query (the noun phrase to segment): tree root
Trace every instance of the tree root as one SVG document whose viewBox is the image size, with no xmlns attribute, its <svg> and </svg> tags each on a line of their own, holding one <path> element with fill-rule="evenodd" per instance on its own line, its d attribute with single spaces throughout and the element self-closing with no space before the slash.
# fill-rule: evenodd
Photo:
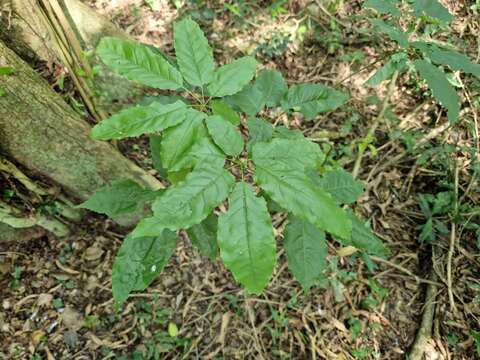
<svg viewBox="0 0 480 360">
<path fill-rule="evenodd" d="M 8 225 L 14 228 L 29 228 L 37 225 L 54 234 L 59 237 L 67 236 L 70 232 L 70 229 L 64 224 L 57 219 L 53 218 L 49 218 L 42 214 L 38 213 L 30 217 L 21 217 L 21 210 L 1 201 L 0 202 L 0 222 Z"/>
<path fill-rule="evenodd" d="M 408 357 L 409 360 L 422 360 L 427 348 L 428 343 L 432 340 L 432 332 L 435 309 L 435 301 L 438 291 L 438 287 L 434 284 L 438 279 L 434 270 L 432 268 L 431 277 L 432 283 L 429 283 L 427 287 L 426 297 L 424 309 L 420 326 L 417 332 L 415 340 Z"/>
</svg>

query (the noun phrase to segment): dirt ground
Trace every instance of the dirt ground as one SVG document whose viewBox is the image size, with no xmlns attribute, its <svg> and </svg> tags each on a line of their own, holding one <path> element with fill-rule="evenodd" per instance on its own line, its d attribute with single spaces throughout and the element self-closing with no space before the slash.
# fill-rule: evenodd
<svg viewBox="0 0 480 360">
<path fill-rule="evenodd" d="M 304 293 L 287 269 L 285 255 L 280 251 L 277 269 L 267 289 L 259 296 L 246 296 L 223 266 L 200 255 L 183 235 L 175 253 L 162 275 L 143 293 L 135 293 L 117 314 L 113 308 L 110 279 L 113 259 L 126 231 L 103 216 L 90 215 L 84 222 L 75 226 L 74 235 L 66 239 L 44 236 L 26 243 L 0 244 L 0 359 L 373 359 L 406 359 L 422 321 L 428 287 L 436 289 L 433 340 L 427 344 L 427 359 L 475 359 L 480 350 L 480 254 L 475 233 L 462 225 L 456 228 L 454 255 L 448 258 L 451 236 L 451 218 L 442 217 L 450 232 L 440 235 L 431 243 L 419 241 L 420 227 L 426 220 L 419 206 L 419 194 L 436 194 L 444 190 L 444 183 L 456 173 L 460 189 L 465 190 L 471 180 L 469 151 L 455 151 L 457 171 L 447 167 L 439 154 L 419 163 L 418 158 L 429 152 L 409 152 L 403 140 L 392 136 L 392 126 L 415 135 L 416 140 L 429 133 L 432 146 L 454 144 L 473 149 L 475 139 L 467 124 L 445 129 L 446 113 L 404 75 L 392 96 L 387 123 L 381 124 L 376 133 L 376 154 L 367 156 L 358 178 L 366 182 L 366 190 L 355 209 L 371 221 L 372 227 L 393 254 L 387 261 L 378 261 L 373 272 L 359 256 L 342 256 L 341 248 L 330 242 L 330 270 L 328 283 Z M 305 122 L 299 117 L 275 119 L 272 113 L 263 114 L 277 122 L 287 122 L 334 152 L 339 161 L 351 170 L 353 166 L 356 140 L 364 137 L 378 112 L 378 99 L 385 97 L 386 87 L 369 88 L 363 84 L 381 64 L 367 66 L 389 47 L 383 40 L 357 30 L 368 26 L 358 1 L 284 1 L 280 11 L 269 2 L 243 1 L 234 9 L 225 6 L 234 3 L 221 1 L 113 0 L 87 0 L 87 4 L 106 16 L 136 39 L 159 47 L 168 53 L 172 51 L 171 27 L 175 19 L 187 13 L 200 23 L 215 50 L 215 59 L 221 64 L 239 55 L 253 52 L 264 66 L 280 70 L 289 82 L 319 82 L 349 91 L 351 96 L 348 105 L 339 111 L 322 115 L 313 122 Z M 469 8 L 475 2 L 449 1 L 447 5 L 456 18 L 452 25 L 453 33 L 474 60 L 480 58 L 480 15 Z M 145 168 L 152 169 L 144 139 L 119 144 L 122 152 Z M 468 100 L 462 116 L 476 120 L 479 110 Z M 464 202 L 479 205 L 478 187 L 469 193 Z M 476 100 L 480 93 L 480 83 L 470 86 L 470 98 Z M 447 270 L 451 266 L 453 286 L 447 284 Z M 280 229 L 284 224 L 279 217 L 277 224 Z"/>
</svg>

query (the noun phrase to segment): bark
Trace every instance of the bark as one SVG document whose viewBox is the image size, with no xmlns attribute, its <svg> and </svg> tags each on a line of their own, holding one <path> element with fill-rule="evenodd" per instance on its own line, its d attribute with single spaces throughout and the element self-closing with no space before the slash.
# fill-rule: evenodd
<svg viewBox="0 0 480 360">
<path fill-rule="evenodd" d="M 35 171 L 57 182 L 71 195 L 81 200 L 88 198 L 95 190 L 115 179 L 129 178 L 146 187 L 157 189 L 163 187 L 159 181 L 124 157 L 108 143 L 95 141 L 89 137 L 90 127 L 74 110 L 70 108 L 60 96 L 53 91 L 45 80 L 41 77 L 12 51 L 0 41 L 0 66 L 12 66 L 15 70 L 15 74 L 0 77 L 0 85 L 7 95 L 0 97 L 0 149 L 25 167 Z"/>
<path fill-rule="evenodd" d="M 46 61 L 58 61 L 62 59 L 60 52 L 45 23 L 44 16 L 40 10 L 38 0 L 4 0 L 9 2 L 9 16 L 0 18 L 0 38 L 7 42 L 10 48 L 20 55 L 30 59 L 36 56 L 38 59 Z M 98 14 L 79 0 L 61 0 L 60 3 L 71 25 L 80 37 L 86 50 L 95 48 L 99 41 L 104 36 L 127 37 L 129 36 L 110 22 L 109 20 Z"/>
</svg>

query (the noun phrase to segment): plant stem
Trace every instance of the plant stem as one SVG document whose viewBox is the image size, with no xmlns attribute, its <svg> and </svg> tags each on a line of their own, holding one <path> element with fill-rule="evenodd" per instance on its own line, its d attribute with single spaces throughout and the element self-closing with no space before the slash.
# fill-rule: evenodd
<svg viewBox="0 0 480 360">
<path fill-rule="evenodd" d="M 366 136 L 365 135 L 365 140 L 373 137 L 376 130 L 384 118 L 386 111 L 388 107 L 389 100 L 391 97 L 395 88 L 396 81 L 399 74 L 398 70 L 394 72 L 394 73 L 390 82 L 387 93 L 382 104 L 381 110 L 378 115 L 375 119 Z M 359 147 L 359 150 L 357 156 L 352 174 L 355 179 L 357 177 L 361 166 L 363 155 L 365 151 L 365 147 Z"/>
</svg>

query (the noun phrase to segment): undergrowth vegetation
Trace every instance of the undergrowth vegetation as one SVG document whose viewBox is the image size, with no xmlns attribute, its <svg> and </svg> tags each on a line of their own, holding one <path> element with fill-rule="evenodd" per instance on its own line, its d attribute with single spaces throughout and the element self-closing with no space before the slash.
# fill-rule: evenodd
<svg viewBox="0 0 480 360">
<path fill-rule="evenodd" d="M 430 326 L 435 340 L 452 356 L 480 356 L 478 254 L 480 248 L 479 167 L 480 50 L 458 33 L 474 31 L 460 26 L 448 1 L 425 0 L 307 1 L 228 1 L 220 2 L 171 0 L 172 23 L 155 46 L 123 38 L 103 37 L 94 54 L 104 63 L 94 69 L 135 82 L 137 104 L 122 97 L 120 111 L 94 125 L 92 139 L 109 141 L 162 181 L 164 188 L 147 189 L 130 179 L 117 180 L 102 188 L 79 206 L 108 216 L 113 222 L 101 217 L 90 217 L 104 229 L 113 229 L 113 242 L 99 241 L 109 257 L 112 243 L 119 248 L 102 278 L 102 311 L 85 316 L 83 329 L 108 331 L 125 318 L 134 319 L 130 334 L 122 337 L 126 348 L 114 348 L 113 340 L 102 347 L 103 356 L 124 359 L 153 359 L 211 355 L 216 358 L 254 357 L 265 352 L 267 358 L 301 358 L 329 354 L 350 359 L 399 358 L 415 354 L 415 336 Z M 30 276 L 27 268 L 14 265 L 8 284 L 9 291 L 18 291 Z M 148 0 L 142 5 L 130 5 L 135 23 L 146 10 L 157 21 L 158 3 Z M 63 247 L 58 261 L 66 267 L 77 255 L 74 242 Z M 70 298 L 56 294 L 52 304 L 56 310 L 67 308 Z M 131 34 L 151 42 L 156 35 L 138 26 Z M 461 8 L 456 13 L 480 14 L 479 0 Z M 74 280 L 57 281 L 62 289 L 75 290 L 81 283 L 80 276 Z M 127 236 L 117 225 L 126 219 L 137 223 Z M 418 314 L 432 314 L 432 323 L 424 325 Z M 0 66 L 0 78 L 14 70 Z M 115 307 L 104 306 L 111 300 L 110 283 Z M 234 340 L 224 339 L 229 330 Z"/>
<path fill-rule="evenodd" d="M 187 18 L 175 24 L 174 39 L 176 58 L 168 60 L 145 45 L 115 38 L 104 38 L 96 51 L 107 66 L 118 73 L 141 84 L 163 89 L 182 91 L 186 98 L 171 97 L 128 108 L 97 125 L 92 132 L 94 139 L 107 140 L 150 134 L 151 149 L 158 171 L 170 181 L 169 188 L 155 192 L 143 189 L 132 181 L 120 181 L 100 190 L 81 206 L 114 217 L 133 212 L 146 202 L 152 202 L 153 217 L 144 218 L 124 241 L 114 265 L 112 286 L 117 305 L 124 302 L 131 290 L 144 290 L 162 270 L 175 248 L 177 230 L 186 230 L 191 242 L 214 261 L 218 250 L 223 262 L 249 293 L 260 293 L 272 276 L 277 259 L 275 235 L 270 213 L 285 212 L 289 213 L 289 223 L 284 230 L 284 245 L 290 269 L 306 290 L 320 280 L 326 267 L 327 245 L 325 232 L 341 243 L 375 255 L 384 256 L 388 251 L 359 217 L 342 206 L 354 203 L 363 190 L 363 185 L 344 170 L 325 163 L 326 157 L 319 146 L 300 133 L 283 126 L 275 126 L 256 115 L 265 108 L 279 108 L 283 113 L 300 112 L 307 121 L 314 119 L 317 114 L 334 110 L 343 105 L 348 98 L 347 94 L 321 84 L 299 84 L 288 87 L 280 72 L 266 69 L 260 71 L 253 82 L 258 64 L 254 58 L 246 56 L 216 68 L 211 50 L 203 33 L 195 22 Z M 228 197 L 228 211 L 222 203 Z"/>
<path fill-rule="evenodd" d="M 321 147 L 298 131 L 261 117 L 263 110 L 270 109 L 278 118 L 300 113 L 305 121 L 312 121 L 320 113 L 331 112 L 345 105 L 349 97 L 346 93 L 319 83 L 305 83 L 288 86 L 280 71 L 265 69 L 258 71 L 258 63 L 252 56 L 244 56 L 220 67 L 215 64 L 212 50 L 198 24 L 187 17 L 175 24 L 174 33 L 175 58 L 167 56 L 154 47 L 118 38 L 103 38 L 96 51 L 104 63 L 117 73 L 140 84 L 162 90 L 177 91 L 179 95 L 150 98 L 148 103 L 127 108 L 98 124 L 91 134 L 97 140 L 115 140 L 149 134 L 151 153 L 156 170 L 169 182 L 167 188 L 155 191 L 144 189 L 131 180 L 118 181 L 100 190 L 80 206 L 116 218 L 139 211 L 146 204 L 151 204 L 153 216 L 144 218 L 125 239 L 114 264 L 112 287 L 117 306 L 124 302 L 131 291 L 144 290 L 162 270 L 175 248 L 178 230 L 185 231 L 191 242 L 214 262 L 218 252 L 224 264 L 249 293 L 260 293 L 272 277 L 277 257 L 275 237 L 278 233 L 271 221 L 288 213 L 288 224 L 283 230 L 284 247 L 290 269 L 305 290 L 320 282 L 327 267 L 327 237 L 360 251 L 370 268 L 374 266 L 368 254 L 385 257 L 389 251 L 362 220 L 349 208 L 363 192 L 363 184 L 355 179 L 360 169 L 365 151 L 369 149 L 374 154 L 374 132 L 387 111 L 386 103 L 399 77 L 406 73 L 414 80 L 419 76 L 428 84 L 428 92 L 447 110 L 450 126 L 458 120 L 461 112 L 461 102 L 455 87 L 463 87 L 458 71 L 480 77 L 480 67 L 448 43 L 435 40 L 435 35 L 447 32 L 452 16 L 439 2 L 419 1 L 368 0 L 362 5 L 383 17 L 367 19 L 374 26 L 370 31 L 380 36 L 385 35 L 396 44 L 381 56 L 384 63 L 365 84 L 372 87 L 390 79 L 389 91 L 378 116 L 366 137 L 359 141 L 353 176 L 329 159 Z M 433 241 L 437 233 L 445 235 L 450 230 L 438 217 L 449 212 L 458 216 L 457 194 L 450 190 L 435 195 L 425 194 L 420 197 L 420 207 L 427 220 L 420 228 L 420 241 Z M 392 136 L 401 136 L 412 151 L 417 151 L 418 142 L 395 130 Z M 238 16 L 248 10 L 232 6 L 226 8 Z M 426 151 L 424 159 L 431 153 L 441 157 L 441 150 L 435 148 Z M 271 8 L 274 17 L 283 7 Z M 334 52 L 333 43 L 329 42 L 327 51 Z"/>
</svg>

